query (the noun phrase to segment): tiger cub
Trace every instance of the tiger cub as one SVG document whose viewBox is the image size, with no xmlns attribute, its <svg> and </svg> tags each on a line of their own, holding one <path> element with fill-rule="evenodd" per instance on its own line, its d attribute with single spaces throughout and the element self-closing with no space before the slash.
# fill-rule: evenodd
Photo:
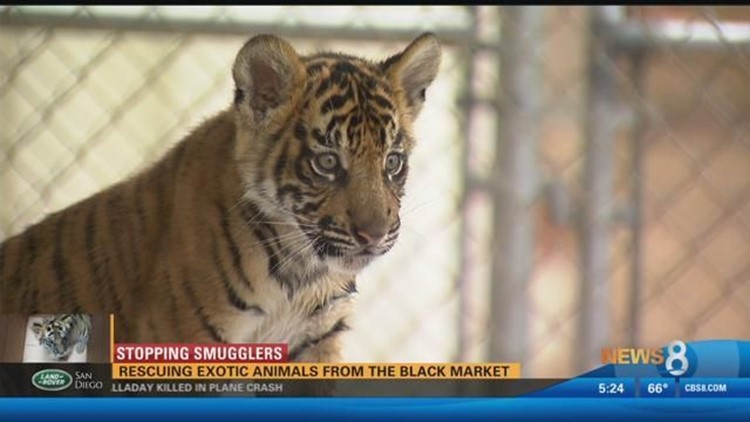
<svg viewBox="0 0 750 422">
<path fill-rule="evenodd" d="M 357 273 L 392 248 L 400 232 L 399 210 L 414 145 L 413 123 L 423 105 L 426 91 L 438 73 L 442 49 L 435 35 L 427 33 L 417 38 L 402 51 L 382 61 L 370 61 L 350 55 L 327 52 L 302 56 L 286 40 L 270 35 L 254 36 L 238 51 L 232 70 L 235 87 L 233 104 L 198 127 L 157 162 L 140 173 L 66 209 L 53 214 L 2 244 L 0 252 L 0 312 L 5 313 L 115 313 L 117 342 L 286 342 L 292 361 L 335 361 L 340 359 L 339 333 L 348 330 Z"/>
<path fill-rule="evenodd" d="M 91 329 L 91 319 L 89 315 L 83 314 L 62 314 L 45 317 L 41 322 L 34 322 L 32 325 L 32 330 L 41 345 L 49 355 L 58 360 L 68 360 L 74 349 L 78 354 L 83 353 L 87 346 Z"/>
</svg>

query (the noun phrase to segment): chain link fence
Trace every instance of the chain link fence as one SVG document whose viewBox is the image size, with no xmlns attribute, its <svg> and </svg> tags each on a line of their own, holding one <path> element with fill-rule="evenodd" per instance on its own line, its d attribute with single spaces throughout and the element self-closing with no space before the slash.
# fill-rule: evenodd
<svg viewBox="0 0 750 422">
<path fill-rule="evenodd" d="M 522 361 L 525 376 L 571 376 L 596 366 L 601 346 L 660 346 L 673 339 L 742 338 L 750 336 L 750 130 L 745 118 L 750 104 L 749 72 L 750 8 L 636 7 L 466 7 L 462 6 L 240 7 L 85 6 L 57 7 L 0 6 L 0 116 L 0 241 L 46 215 L 85 197 L 155 161 L 201 121 L 231 104 L 231 67 L 235 54 L 249 35 L 265 32 L 287 37 L 301 53 L 332 49 L 380 59 L 397 52 L 423 30 L 435 31 L 444 43 L 444 62 L 417 126 L 418 140 L 403 210 L 402 237 L 395 248 L 363 273 L 353 331 L 347 336 L 345 354 L 349 361 Z"/>
<path fill-rule="evenodd" d="M 663 343 L 669 336 L 690 339 L 725 338 L 748 338 L 750 334 L 750 153 L 750 128 L 746 117 L 750 109 L 750 90 L 746 83 L 750 76 L 750 7 L 664 7 L 659 8 L 634 8 L 623 29 L 641 28 L 639 37 L 631 40 L 625 31 L 619 35 L 621 54 L 630 62 L 621 84 L 634 115 L 629 129 L 633 155 L 629 168 L 634 205 L 640 206 L 639 247 L 635 249 L 640 274 L 632 280 L 641 287 L 632 291 L 630 310 L 625 307 L 617 320 L 631 322 L 614 326 L 623 340 L 629 336 L 649 345 Z"/>
<path fill-rule="evenodd" d="M 547 216 L 537 225 L 537 248 L 542 250 L 530 287 L 540 306 L 530 309 L 531 319 L 540 327 L 537 342 L 528 343 L 529 359 L 545 374 L 559 369 L 564 374 L 588 370 L 599 362 L 601 347 L 628 345 L 659 348 L 674 339 L 747 338 L 750 334 L 750 181 L 750 129 L 745 119 L 750 103 L 750 90 L 745 82 L 750 75 L 750 9 L 744 7 L 605 7 L 601 8 L 556 8 L 548 13 L 545 75 L 547 92 L 541 113 L 540 164 L 547 181 L 545 195 Z M 572 362 L 567 370 L 560 362 Z"/>
</svg>

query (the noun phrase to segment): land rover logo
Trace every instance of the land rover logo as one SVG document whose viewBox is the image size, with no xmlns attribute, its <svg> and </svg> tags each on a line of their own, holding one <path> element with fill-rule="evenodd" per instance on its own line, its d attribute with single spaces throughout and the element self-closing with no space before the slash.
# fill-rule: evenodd
<svg viewBox="0 0 750 422">
<path fill-rule="evenodd" d="M 58 369 L 45 369 L 37 372 L 32 376 L 32 383 L 37 389 L 48 391 L 60 391 L 69 387 L 72 383 L 72 376 L 65 371 Z"/>
</svg>

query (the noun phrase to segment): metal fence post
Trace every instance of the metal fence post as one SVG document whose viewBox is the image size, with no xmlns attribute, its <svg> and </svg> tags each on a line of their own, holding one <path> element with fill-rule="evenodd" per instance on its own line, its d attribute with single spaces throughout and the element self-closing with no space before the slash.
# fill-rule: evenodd
<svg viewBox="0 0 750 422">
<path fill-rule="evenodd" d="M 508 360 L 524 362 L 528 350 L 528 283 L 533 269 L 534 249 L 534 218 L 530 209 L 536 199 L 538 191 L 536 156 L 542 84 L 539 45 L 544 14 L 543 7 L 503 7 L 501 22 L 500 86 L 501 90 L 498 113 L 499 135 L 490 187 L 493 193 L 494 210 L 493 219 L 493 250 L 490 318 L 489 360 Z"/>
<path fill-rule="evenodd" d="M 469 257 L 468 244 L 468 231 L 466 222 L 469 217 L 467 200 L 475 187 L 471 183 L 471 174 L 468 164 L 470 147 L 471 127 L 471 117 L 474 110 L 476 101 L 473 91 L 472 83 L 475 73 L 475 57 L 477 53 L 477 44 L 476 33 L 466 41 L 465 53 L 462 57 L 461 73 L 463 77 L 461 94 L 459 95 L 460 109 L 459 125 L 464 139 L 462 140 L 458 159 L 461 167 L 462 184 L 462 192 L 459 225 L 459 240 L 457 282 L 456 280 L 458 300 L 456 361 L 464 362 L 469 360 L 469 351 L 471 339 L 469 333 L 471 314 L 469 268 L 471 264 Z M 475 32 L 478 24 L 478 6 L 465 6 L 470 10 L 471 26 Z"/>
<path fill-rule="evenodd" d="M 587 108 L 585 126 L 584 165 L 582 176 L 583 198 L 580 223 L 581 281 L 579 300 L 580 310 L 578 317 L 577 347 L 581 352 L 575 354 L 575 368 L 580 371 L 588 370 L 600 363 L 600 352 L 609 339 L 610 309 L 609 285 L 611 241 L 610 231 L 614 207 L 613 188 L 614 168 L 614 133 L 617 117 L 617 87 L 611 67 L 612 49 L 608 37 L 607 25 L 616 19 L 620 11 L 618 7 L 602 6 L 592 8 L 590 20 Z"/>
<path fill-rule="evenodd" d="M 629 306 L 628 343 L 633 346 L 638 346 L 641 332 L 641 314 L 639 310 L 641 295 L 643 291 L 643 274 L 645 256 L 644 233 L 644 190 L 647 179 L 645 161 L 645 135 L 648 116 L 645 107 L 641 104 L 637 104 L 631 107 L 634 113 L 631 134 L 631 144 L 630 199 L 630 217 L 629 222 L 632 239 L 631 268 L 629 299 L 628 308 Z M 645 51 L 633 51 L 629 58 L 632 63 L 631 77 L 636 95 L 642 95 L 644 91 L 644 73 L 647 56 Z"/>
</svg>

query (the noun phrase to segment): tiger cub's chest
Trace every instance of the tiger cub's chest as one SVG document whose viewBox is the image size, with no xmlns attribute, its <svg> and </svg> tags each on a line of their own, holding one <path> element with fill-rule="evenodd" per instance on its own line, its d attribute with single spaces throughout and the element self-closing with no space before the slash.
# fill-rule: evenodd
<svg viewBox="0 0 750 422">
<path fill-rule="evenodd" d="M 325 278 L 300 289 L 290 295 L 287 290 L 271 283 L 256 293 L 254 301 L 263 312 L 234 312 L 228 317 L 226 326 L 227 340 L 231 343 L 287 343 L 290 350 L 306 342 L 313 341 L 324 336 L 338 325 L 345 323 L 352 311 L 353 307 L 355 289 L 353 281 L 346 282 Z"/>
</svg>

